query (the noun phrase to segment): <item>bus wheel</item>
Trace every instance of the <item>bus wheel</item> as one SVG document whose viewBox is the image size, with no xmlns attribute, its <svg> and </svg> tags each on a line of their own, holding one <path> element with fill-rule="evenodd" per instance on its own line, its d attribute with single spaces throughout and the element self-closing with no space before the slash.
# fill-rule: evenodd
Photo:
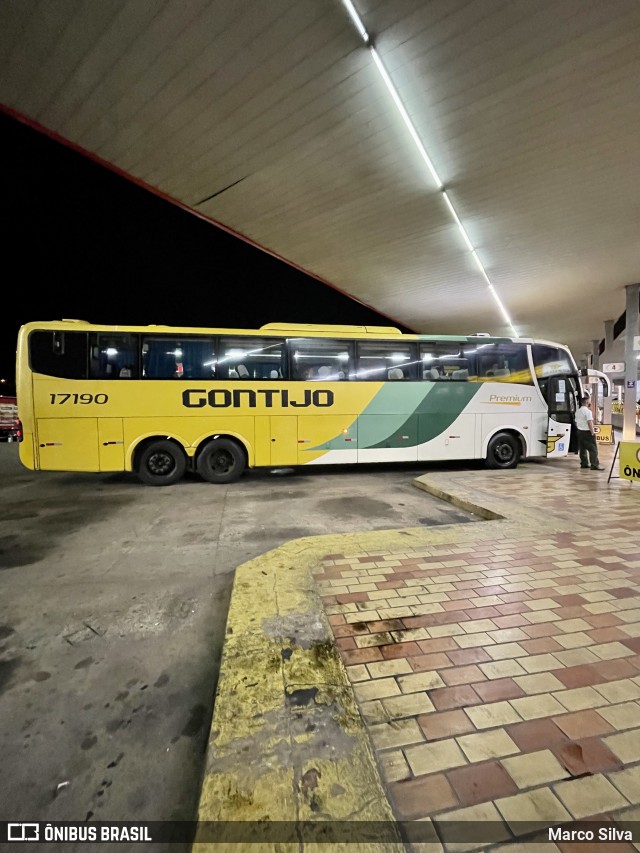
<svg viewBox="0 0 640 853">
<path fill-rule="evenodd" d="M 510 433 L 502 432 L 492 437 L 488 446 L 486 461 L 486 467 L 494 469 L 507 469 L 516 467 L 521 451 L 518 439 Z"/>
<path fill-rule="evenodd" d="M 174 484 L 182 478 L 186 469 L 186 460 L 185 455 L 181 448 L 173 442 L 168 440 L 158 440 L 147 445 L 140 454 L 136 468 L 137 475 L 144 484 L 155 486 L 165 486 Z"/>
<path fill-rule="evenodd" d="M 234 482 L 239 479 L 245 469 L 246 463 L 244 452 L 237 443 L 229 439 L 219 438 L 211 441 L 203 448 L 197 459 L 197 470 L 201 477 L 208 482 L 222 484 Z"/>
</svg>

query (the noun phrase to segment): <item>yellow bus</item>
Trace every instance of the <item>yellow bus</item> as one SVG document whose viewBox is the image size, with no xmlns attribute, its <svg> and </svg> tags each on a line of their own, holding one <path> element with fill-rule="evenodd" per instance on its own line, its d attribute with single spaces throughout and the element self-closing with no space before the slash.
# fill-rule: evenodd
<svg viewBox="0 0 640 853">
<path fill-rule="evenodd" d="M 104 326 L 78 320 L 28 323 L 19 330 L 17 354 L 17 396 L 23 431 L 20 461 L 31 470 L 104 472 L 133 471 L 145 485 L 173 485 L 189 470 L 214 483 L 231 483 L 248 468 L 371 462 L 420 462 L 481 459 L 491 468 L 514 468 L 522 458 L 566 456 L 580 383 L 575 362 L 567 347 L 553 342 L 474 335 L 455 336 L 404 334 L 392 327 L 269 324 L 257 329 L 176 328 L 167 326 Z"/>
</svg>

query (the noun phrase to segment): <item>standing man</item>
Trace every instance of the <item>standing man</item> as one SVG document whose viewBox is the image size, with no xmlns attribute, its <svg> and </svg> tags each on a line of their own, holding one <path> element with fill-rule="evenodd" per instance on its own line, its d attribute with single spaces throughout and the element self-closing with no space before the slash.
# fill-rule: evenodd
<svg viewBox="0 0 640 853">
<path fill-rule="evenodd" d="M 575 419 L 577 429 L 578 445 L 581 469 L 604 470 L 604 466 L 599 465 L 599 460 L 594 426 L 593 415 L 587 404 L 590 397 L 582 396 L 580 400 L 580 408 L 577 410 Z"/>
</svg>

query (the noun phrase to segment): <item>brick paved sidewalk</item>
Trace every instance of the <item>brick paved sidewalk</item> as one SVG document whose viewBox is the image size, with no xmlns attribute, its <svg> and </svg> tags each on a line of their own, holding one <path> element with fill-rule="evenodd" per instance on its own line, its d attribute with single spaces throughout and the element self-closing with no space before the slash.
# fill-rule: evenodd
<svg viewBox="0 0 640 853">
<path fill-rule="evenodd" d="M 629 484 L 607 483 L 606 474 L 542 472 L 514 489 L 518 472 L 471 472 L 476 483 L 522 504 L 526 501 L 577 521 L 575 532 L 546 533 L 531 529 L 507 539 L 456 542 L 456 528 L 452 526 L 450 543 L 402 553 L 330 555 L 315 576 L 398 820 L 422 819 L 480 821 L 493 832 L 492 841 L 512 841 L 538 828 L 591 817 L 612 822 L 640 802 L 640 492 L 622 491 Z M 632 844 L 620 843 L 611 849 L 634 851 Z M 574 845 L 557 842 L 559 850 L 574 850 Z"/>
</svg>

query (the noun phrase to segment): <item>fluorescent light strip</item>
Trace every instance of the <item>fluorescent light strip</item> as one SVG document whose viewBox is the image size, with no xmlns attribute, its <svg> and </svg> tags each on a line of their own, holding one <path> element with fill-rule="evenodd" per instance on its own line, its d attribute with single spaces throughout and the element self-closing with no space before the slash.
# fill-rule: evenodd
<svg viewBox="0 0 640 853">
<path fill-rule="evenodd" d="M 442 194 L 448 207 L 462 234 L 464 240 L 470 252 L 474 253 L 475 251 L 474 247 L 471 242 L 449 198 L 447 192 L 443 188 Z M 479 264 L 481 262 L 476 258 Z"/>
<path fill-rule="evenodd" d="M 360 17 L 351 0 L 343 0 L 343 3 L 349 14 L 355 26 L 364 41 L 368 46 L 370 40 L 368 34 Z"/>
<path fill-rule="evenodd" d="M 490 280 L 464 227 L 424 146 L 414 125 L 382 61 L 373 44 L 372 40 L 351 0 L 342 0 L 358 32 L 369 50 L 373 60 L 420 154 L 443 197 L 462 235 L 464 241 L 489 288 L 490 292 L 498 307 L 502 316 L 516 338 L 519 334 L 514 326 L 504 305 Z"/>
<path fill-rule="evenodd" d="M 479 258 L 475 249 L 473 248 L 471 253 L 480 271 L 490 288 L 494 288 L 490 281 Z"/>
<path fill-rule="evenodd" d="M 510 327 L 517 338 L 519 335 L 517 331 L 513 325 L 510 317 L 505 307 L 496 291 L 494 286 L 489 281 L 489 289 L 500 310 L 505 321 Z"/>
<path fill-rule="evenodd" d="M 368 46 L 372 57 L 390 93 L 403 120 L 409 131 L 420 154 L 427 166 L 439 190 L 443 187 L 442 182 L 436 171 L 408 114 L 392 81 L 377 52 L 369 42 Z"/>
</svg>

